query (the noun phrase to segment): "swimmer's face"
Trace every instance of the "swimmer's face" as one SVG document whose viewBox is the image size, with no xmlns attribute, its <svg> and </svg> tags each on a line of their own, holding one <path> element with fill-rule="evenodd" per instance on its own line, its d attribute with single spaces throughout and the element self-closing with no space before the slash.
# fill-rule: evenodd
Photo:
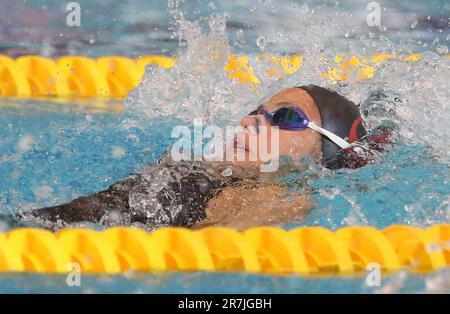
<svg viewBox="0 0 450 314">
<path fill-rule="evenodd" d="M 270 124 L 270 121 L 262 114 L 248 115 L 241 120 L 241 124 L 244 128 L 244 132 L 237 133 L 232 144 L 234 149 L 235 156 L 233 164 L 243 167 L 250 167 L 259 166 L 263 160 L 260 155 L 254 150 L 259 150 L 259 143 L 266 143 L 268 149 L 262 150 L 271 153 L 270 146 L 276 144 L 277 139 L 276 132 Z M 279 156 L 288 156 L 296 160 L 302 157 L 308 156 L 318 161 L 322 155 L 322 144 L 320 134 L 308 128 L 298 131 L 291 131 L 278 129 L 278 152 Z M 319 110 L 310 95 L 304 90 L 297 88 L 288 88 L 276 94 L 267 102 L 260 105 L 269 113 L 288 105 L 299 108 L 304 112 L 310 121 L 314 121 L 317 125 L 321 126 L 321 120 Z M 242 156 L 240 160 L 244 159 L 244 161 L 237 161 L 237 156 L 238 152 Z"/>
</svg>

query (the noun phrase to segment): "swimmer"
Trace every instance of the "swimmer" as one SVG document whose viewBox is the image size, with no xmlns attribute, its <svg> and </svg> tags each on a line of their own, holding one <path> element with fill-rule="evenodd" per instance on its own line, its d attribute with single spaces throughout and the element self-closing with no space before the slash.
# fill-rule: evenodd
<svg viewBox="0 0 450 314">
<path fill-rule="evenodd" d="M 86 222 L 108 226 L 125 225 L 135 225 L 151 230 L 164 226 L 177 226 L 195 228 L 207 226 L 224 226 L 244 229 L 252 226 L 285 223 L 300 217 L 315 205 L 306 187 L 302 193 L 290 193 L 289 189 L 292 185 L 308 187 L 304 182 L 280 182 L 255 171 L 262 161 L 249 161 L 252 147 L 248 144 L 251 136 L 258 139 L 262 131 L 271 132 L 272 127 L 279 127 L 279 155 L 294 160 L 308 159 L 329 169 L 357 168 L 366 164 L 389 143 L 389 133 L 385 128 L 367 134 L 363 125 L 358 106 L 340 94 L 315 85 L 287 88 L 279 92 L 240 121 L 244 131 L 236 134 L 232 144 L 235 152 L 240 148 L 246 156 L 244 161 L 231 161 L 232 171 L 229 175 L 226 170 L 230 163 L 223 162 L 173 161 L 169 154 L 165 154 L 157 163 L 145 165 L 141 170 L 124 180 L 116 182 L 106 190 L 80 197 L 66 204 L 33 210 L 19 214 L 21 220 L 35 220 L 45 227 L 56 229 Z"/>
</svg>

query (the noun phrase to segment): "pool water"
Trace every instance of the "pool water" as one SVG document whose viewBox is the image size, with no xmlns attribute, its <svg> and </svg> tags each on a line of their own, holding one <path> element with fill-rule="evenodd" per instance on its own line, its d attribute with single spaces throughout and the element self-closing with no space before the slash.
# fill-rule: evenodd
<svg viewBox="0 0 450 314">
<path fill-rule="evenodd" d="M 430 275 L 421 275 L 409 276 L 405 271 L 382 279 L 380 287 L 368 287 L 364 277 L 354 278 L 337 277 L 325 278 L 305 278 L 294 276 L 279 276 L 257 275 L 237 273 L 238 274 L 196 272 L 184 273 L 175 272 L 162 274 L 133 274 L 114 276 L 103 275 L 99 276 L 82 276 L 80 287 L 70 287 L 66 285 L 66 277 L 59 275 L 46 275 L 28 274 L 14 275 L 4 274 L 0 275 L 0 292 L 5 293 L 138 293 L 202 293 L 206 294 L 225 293 L 235 294 L 242 293 L 254 293 L 258 294 L 273 293 L 304 293 L 308 294 L 331 293 L 448 293 L 448 281 L 449 271 L 444 269 Z"/>
<path fill-rule="evenodd" d="M 173 54 L 179 47 L 179 38 L 173 35 L 177 27 L 173 23 L 174 18 L 168 10 L 168 3 L 177 4 L 187 20 L 202 20 L 214 14 L 226 12 L 229 17 L 227 32 L 231 45 L 238 51 L 249 53 L 259 53 L 262 45 L 266 51 L 284 53 L 299 53 L 298 36 L 310 41 L 303 27 L 305 22 L 312 22 L 318 25 L 325 20 L 324 28 L 330 22 L 335 23 L 333 29 L 327 27 L 320 35 L 328 41 L 338 39 L 347 43 L 354 40 L 359 41 L 359 35 L 369 35 L 370 31 L 378 37 L 377 29 L 368 29 L 365 24 L 367 13 L 366 7 L 369 2 L 356 0 L 340 1 L 307 0 L 303 1 L 287 0 L 275 0 L 211 1 L 207 0 L 189 1 L 131 0 L 120 2 L 113 0 L 94 1 L 84 0 L 77 1 L 81 8 L 81 27 L 67 27 L 66 22 L 67 13 L 66 8 L 67 3 L 56 0 L 35 0 L 20 2 L 12 0 L 5 0 L 0 3 L 0 51 L 14 56 L 25 54 L 37 54 L 49 57 L 71 54 L 78 54 L 94 57 L 106 55 L 122 55 L 132 57 L 149 54 Z M 378 1 L 382 11 L 382 24 L 387 29 L 380 34 L 391 34 L 395 40 L 406 39 L 417 39 L 431 44 L 437 37 L 444 46 L 448 40 L 448 18 L 450 9 L 447 0 L 416 1 L 412 4 L 400 0 Z M 305 6 L 315 10 L 315 16 L 304 18 L 301 14 Z"/>
<path fill-rule="evenodd" d="M 146 128 L 137 128 L 127 121 L 123 114 L 98 114 L 65 112 L 71 105 L 63 105 L 65 110 L 52 113 L 45 103 L 39 103 L 39 109 L 27 108 L 26 101 L 19 108 L 5 107 L 0 108 L 1 114 L 2 133 L 1 137 L 2 173 L 9 178 L 1 181 L 1 193 L 2 211 L 12 211 L 22 206 L 40 207 L 69 201 L 78 195 L 84 195 L 100 189 L 104 189 L 117 180 L 125 178 L 128 174 L 138 169 L 146 162 L 154 162 L 170 144 L 170 120 L 166 119 L 153 123 Z"/>
<path fill-rule="evenodd" d="M 39 103 L 39 110 L 28 106 L 27 101 L 16 107 L 5 106 L 10 101 L 3 101 L 5 107 L 0 107 L 1 138 L 0 143 L 0 176 L 0 204 L 2 213 L 12 212 L 18 209 L 36 208 L 54 205 L 69 201 L 76 197 L 104 189 L 116 181 L 139 169 L 147 162 L 154 162 L 174 141 L 170 136 L 172 127 L 182 121 L 167 117 L 153 120 L 147 124 L 140 125 L 128 113 L 99 113 L 67 112 L 69 105 L 59 112 L 45 103 Z M 317 207 L 305 219 L 285 227 L 319 225 L 333 229 L 348 225 L 371 225 L 381 229 L 393 224 L 410 224 L 424 227 L 448 221 L 448 192 L 450 188 L 450 174 L 448 165 L 431 157 L 433 152 L 424 145 L 398 145 L 382 162 L 357 170 L 327 171 L 319 172 L 320 177 L 309 182 L 314 191 L 313 196 L 319 200 Z"/>
<path fill-rule="evenodd" d="M 316 225 L 334 229 L 350 225 L 370 225 L 380 229 L 396 223 L 424 227 L 450 221 L 449 121 L 450 117 L 448 79 L 450 72 L 449 59 L 443 58 L 448 51 L 449 27 L 444 21 L 450 15 L 447 1 L 429 1 L 405 7 L 402 2 L 384 3 L 386 29 L 374 30 L 365 25 L 365 6 L 353 1 L 342 4 L 308 0 L 307 5 L 285 1 L 244 1 L 239 4 L 200 2 L 149 2 L 136 0 L 113 5 L 108 0 L 99 5 L 80 0 L 85 16 L 79 29 L 60 27 L 65 18 L 64 8 L 55 1 L 34 1 L 21 5 L 13 1 L 1 2 L 1 19 L 7 21 L 0 28 L 0 50 L 13 56 L 35 53 L 52 57 L 67 54 L 80 54 L 92 57 L 115 54 L 135 57 L 143 54 L 160 53 L 178 56 L 177 66 L 169 71 L 149 66 L 142 82 L 121 105 L 126 111 L 115 110 L 118 101 L 111 101 L 111 109 L 92 112 L 98 100 L 83 100 L 90 106 L 83 106 L 76 100 L 63 104 L 50 100 L 0 99 L 0 214 L 59 204 L 101 189 L 137 170 L 146 162 L 154 162 L 174 141 L 169 137 L 174 124 L 190 125 L 192 116 L 202 116 L 207 123 L 222 125 L 235 122 L 275 89 L 309 83 L 330 84 L 316 75 L 325 69 L 317 54 L 332 61 L 334 55 L 344 52 L 354 55 L 367 55 L 383 51 L 401 55 L 421 51 L 422 59 L 416 63 L 392 62 L 382 65 L 372 79 L 333 86 L 369 111 L 366 123 L 371 127 L 388 120 L 397 126 L 397 144 L 389 154 L 376 163 L 357 170 L 332 171 L 317 169 L 311 174 L 297 172 L 297 176 L 308 176 L 317 205 L 306 217 L 281 226 L 285 228 Z M 128 274 L 124 276 L 83 276 L 81 288 L 67 287 L 64 276 L 45 276 L 34 274 L 0 274 L 0 292 L 226 292 L 279 293 L 302 292 L 311 293 L 450 292 L 448 269 L 427 275 L 413 275 L 403 272 L 384 278 L 381 287 L 368 288 L 364 276 L 349 278 L 310 278 L 218 273 Z M 255 57 L 266 52 L 295 53 L 300 51 L 306 54 L 301 71 L 278 80 L 267 76 L 263 66 Z M 261 83 L 253 88 L 229 79 L 222 69 L 231 52 L 247 54 Z M 371 92 L 380 89 L 403 100 L 398 103 L 387 99 L 380 104 L 391 109 L 382 113 L 376 112 L 377 101 L 367 102 Z"/>
<path fill-rule="evenodd" d="M 138 169 L 146 162 L 153 162 L 173 140 L 169 137 L 172 121 L 168 118 L 158 120 L 143 128 L 136 126 L 127 114 L 55 112 L 55 107 L 39 104 L 39 109 L 27 108 L 26 102 L 19 107 L 1 107 L 0 123 L 6 127 L 2 129 L 0 145 L 1 166 L 0 195 L 2 212 L 53 205 L 69 201 L 75 197 L 103 189 L 115 181 Z M 333 229 L 348 225 L 371 225 L 381 229 L 392 224 L 410 224 L 423 227 L 438 223 L 448 223 L 449 168 L 447 164 L 430 159 L 430 150 L 423 146 L 399 146 L 393 150 L 381 164 L 371 165 L 362 169 L 323 174 L 320 178 L 309 182 L 316 192 L 312 195 L 319 200 L 316 208 L 303 220 L 281 226 L 288 229 L 299 226 L 318 225 Z M 0 292 L 101 292 L 118 293 L 122 292 L 215 293 L 330 293 L 423 292 L 449 292 L 448 282 L 449 272 L 445 271 L 421 276 L 403 273 L 384 278 L 381 287 L 368 287 L 365 283 L 365 277 L 343 278 L 338 277 L 313 279 L 309 278 L 242 274 L 210 273 L 129 274 L 125 276 L 82 276 L 82 287 L 70 287 L 65 284 L 65 276 L 46 276 L 34 274 L 0 274 Z"/>
</svg>

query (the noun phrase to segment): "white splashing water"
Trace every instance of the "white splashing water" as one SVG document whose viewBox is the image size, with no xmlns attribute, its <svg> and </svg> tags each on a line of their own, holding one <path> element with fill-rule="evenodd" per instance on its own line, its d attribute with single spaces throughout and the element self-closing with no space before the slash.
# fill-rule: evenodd
<svg viewBox="0 0 450 314">
<path fill-rule="evenodd" d="M 236 123 L 239 118 L 255 107 L 260 99 L 271 95 L 283 88 L 309 83 L 324 85 L 330 83 L 316 75 L 327 70 L 323 60 L 330 60 L 339 52 L 346 52 L 350 55 L 368 55 L 382 51 L 402 55 L 422 49 L 411 41 L 400 44 L 389 39 L 382 33 L 377 39 L 372 35 L 359 35 L 347 41 L 342 41 L 349 33 L 357 34 L 351 23 L 353 17 L 347 13 L 319 14 L 317 9 L 311 9 L 305 5 L 289 7 L 291 17 L 280 23 L 283 27 L 261 35 L 265 40 L 263 50 L 267 51 L 276 46 L 295 45 L 304 56 L 301 70 L 276 81 L 266 75 L 266 63 L 255 61 L 255 56 L 250 56 L 250 63 L 261 84 L 252 89 L 229 78 L 223 69 L 231 53 L 239 53 L 231 50 L 226 33 L 227 14 L 215 14 L 208 19 L 209 31 L 203 31 L 199 21 L 192 22 L 185 19 L 176 2 L 170 1 L 169 8 L 177 26 L 177 36 L 186 43 L 186 47 L 177 58 L 177 64 L 169 70 L 156 67 L 148 67 L 142 82 L 128 98 L 126 103 L 128 111 L 144 117 L 171 116 L 189 121 L 196 116 L 210 122 L 228 117 L 226 123 Z M 422 59 L 417 62 L 406 62 L 398 60 L 391 60 L 381 65 L 372 79 L 331 87 L 354 101 L 363 103 L 361 108 L 370 110 L 364 122 L 370 127 L 377 125 L 384 120 L 390 120 L 399 127 L 399 136 L 408 143 L 429 145 L 441 160 L 449 162 L 449 132 L 450 116 L 448 78 L 450 74 L 450 62 L 437 53 L 429 51 L 422 54 Z M 370 95 L 381 92 L 387 97 L 365 101 Z M 384 108 L 380 113 L 373 108 L 377 103 Z M 437 42 L 430 49 L 442 46 Z M 324 58 L 320 62 L 319 54 Z"/>
<path fill-rule="evenodd" d="M 441 161 L 448 162 L 450 155 L 449 147 L 450 143 L 450 107 L 448 101 L 450 97 L 450 91 L 447 80 L 450 76 L 450 62 L 445 60 L 440 56 L 432 52 L 426 52 L 422 54 L 422 59 L 413 63 L 406 63 L 399 61 L 393 61 L 386 64 L 381 67 L 374 78 L 369 82 L 360 82 L 365 90 L 383 89 L 391 92 L 392 97 L 386 100 L 385 104 L 391 107 L 382 118 L 370 112 L 367 121 L 369 125 L 377 123 L 377 119 L 390 119 L 397 123 L 400 137 L 410 144 L 424 144 L 432 148 Z"/>
<path fill-rule="evenodd" d="M 209 122 L 215 113 L 226 114 L 231 113 L 245 101 L 253 96 L 251 91 L 247 86 L 228 80 L 223 69 L 231 52 L 225 32 L 226 15 L 217 15 L 210 18 L 209 23 L 210 30 L 209 34 L 203 34 L 199 23 L 185 20 L 181 11 L 173 9 L 172 13 L 178 26 L 177 36 L 187 43 L 186 51 L 177 57 L 176 66 L 167 70 L 156 67 L 148 67 L 141 84 L 127 99 L 127 109 L 132 112 L 142 114 L 149 118 L 157 116 L 173 116 L 186 120 L 190 120 L 194 117 L 200 117 Z"/>
</svg>

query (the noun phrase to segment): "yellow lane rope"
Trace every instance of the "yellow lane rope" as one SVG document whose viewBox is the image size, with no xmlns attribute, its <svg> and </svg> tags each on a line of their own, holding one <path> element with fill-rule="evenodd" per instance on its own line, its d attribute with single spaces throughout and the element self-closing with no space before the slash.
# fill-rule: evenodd
<svg viewBox="0 0 450 314">
<path fill-rule="evenodd" d="M 173 67 L 176 62 L 175 58 L 163 56 L 145 56 L 134 59 L 118 56 L 107 56 L 94 59 L 81 56 L 64 56 L 55 60 L 33 55 L 20 57 L 16 59 L 0 55 L 0 96 L 7 97 L 33 98 L 38 97 L 102 97 L 121 99 L 139 83 L 147 65 L 152 64 L 167 69 Z M 406 62 L 414 62 L 421 59 L 421 54 L 414 54 L 403 56 L 398 56 L 391 54 L 377 54 L 369 57 L 363 57 L 339 55 L 332 60 L 328 60 L 321 56 L 320 60 L 325 65 L 327 70 L 319 75 L 332 84 L 342 80 L 351 81 L 367 79 L 372 77 L 381 63 L 394 59 Z M 267 53 L 260 56 L 255 56 L 253 60 L 262 64 L 265 70 L 265 74 L 268 78 L 277 79 L 300 71 L 303 60 L 303 55 L 281 56 Z M 249 56 L 230 55 L 227 63 L 224 67 L 228 77 L 241 83 L 253 86 L 260 84 L 260 79 L 254 73 Z M 445 55 L 444 59 L 449 60 L 450 55 Z"/>
<path fill-rule="evenodd" d="M 288 231 L 274 227 L 255 227 L 242 232 L 227 228 L 211 227 L 194 231 L 181 228 L 162 228 L 152 232 L 145 232 L 139 229 L 119 227 L 98 231 L 86 229 L 65 229 L 54 233 L 42 229 L 24 228 L 15 229 L 5 233 L 0 233 L 0 272 L 23 272 L 68 273 L 72 262 L 78 263 L 83 273 L 104 273 L 113 274 L 131 271 L 145 272 L 160 271 L 224 271 L 277 274 L 324 275 L 347 275 L 362 274 L 370 263 L 377 263 L 381 271 L 389 273 L 405 268 L 417 273 L 430 272 L 450 265 L 450 225 L 437 225 L 424 229 L 411 226 L 394 225 L 381 230 L 366 226 L 344 227 L 334 232 L 322 227 L 301 227 Z"/>
</svg>

